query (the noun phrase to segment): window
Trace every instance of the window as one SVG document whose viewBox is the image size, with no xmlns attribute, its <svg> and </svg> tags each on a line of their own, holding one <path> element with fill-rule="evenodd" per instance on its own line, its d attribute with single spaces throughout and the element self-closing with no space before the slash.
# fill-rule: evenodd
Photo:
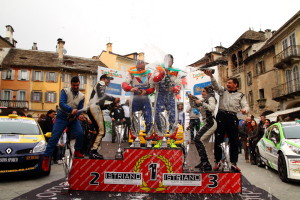
<svg viewBox="0 0 300 200">
<path fill-rule="evenodd" d="M 92 86 L 93 86 L 97 84 L 97 76 L 92 76 L 92 83 L 91 81 Z"/>
<path fill-rule="evenodd" d="M 264 89 L 259 89 L 259 97 L 260 99 L 264 99 L 265 98 L 264 93 Z"/>
<path fill-rule="evenodd" d="M 290 46 L 292 47 L 291 52 L 292 55 L 297 55 L 296 41 L 295 37 L 295 33 L 293 33 L 289 36 Z"/>
<path fill-rule="evenodd" d="M 1 100 L 12 100 L 13 96 L 13 91 L 11 90 L 2 90 L 1 93 Z"/>
<path fill-rule="evenodd" d="M 56 101 L 56 96 L 57 96 L 56 92 L 46 92 L 45 95 L 45 102 L 50 103 L 55 103 Z"/>
<path fill-rule="evenodd" d="M 293 69 L 294 82 L 296 91 L 299 91 L 300 89 L 300 85 L 299 72 L 298 67 L 296 64 Z"/>
<path fill-rule="evenodd" d="M 248 86 L 252 85 L 252 74 L 253 73 L 249 72 L 247 74 L 247 84 Z"/>
<path fill-rule="evenodd" d="M 32 91 L 31 96 L 31 101 L 34 102 L 42 102 L 42 92 L 40 91 Z"/>
<path fill-rule="evenodd" d="M 248 98 L 249 105 L 252 106 L 254 104 L 253 95 L 252 91 L 249 91 Z"/>
<path fill-rule="evenodd" d="M 26 91 L 24 90 L 19 90 L 18 89 L 17 94 L 16 100 L 22 101 L 26 101 Z"/>
<path fill-rule="evenodd" d="M 79 76 L 80 84 L 79 89 L 82 90 L 86 89 L 85 88 L 86 81 L 86 77 L 83 75 L 79 75 L 78 78 Z"/>
<path fill-rule="evenodd" d="M 29 72 L 26 68 L 25 70 L 23 69 L 19 70 L 18 71 L 18 80 L 29 80 Z"/>
<path fill-rule="evenodd" d="M 32 77 L 32 81 L 43 81 L 44 75 L 45 74 L 41 71 L 34 71 Z"/>
<path fill-rule="evenodd" d="M 64 88 L 69 88 L 70 87 L 71 75 L 72 74 L 64 74 L 63 76 Z"/>
<path fill-rule="evenodd" d="M 46 75 L 46 81 L 49 82 L 57 82 L 57 76 L 58 76 L 57 72 L 47 72 Z"/>
<path fill-rule="evenodd" d="M 287 90 L 288 94 L 292 92 L 293 91 L 292 86 L 292 71 L 290 70 L 286 70 L 285 72 L 286 76 Z"/>
<path fill-rule="evenodd" d="M 238 88 L 236 89 L 240 90 L 242 87 L 242 83 L 241 78 L 237 77 L 239 84 Z"/>
<path fill-rule="evenodd" d="M 16 70 L 6 70 L 2 72 L 2 79 L 5 80 L 14 80 L 14 71 Z"/>
<path fill-rule="evenodd" d="M 259 75 L 266 72 L 265 64 L 264 61 L 260 61 L 256 63 L 255 68 L 255 74 L 258 75 Z"/>
</svg>

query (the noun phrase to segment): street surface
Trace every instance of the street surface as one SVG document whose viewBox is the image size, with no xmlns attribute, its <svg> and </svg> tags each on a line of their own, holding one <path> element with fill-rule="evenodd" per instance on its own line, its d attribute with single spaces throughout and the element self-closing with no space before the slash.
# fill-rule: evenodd
<svg viewBox="0 0 300 200">
<path fill-rule="evenodd" d="M 276 198 L 284 200 L 285 199 L 296 199 L 299 195 L 300 183 L 285 183 L 280 180 L 277 174 L 277 172 L 269 169 L 267 170 L 264 168 L 260 168 L 255 165 L 251 165 L 245 162 L 244 157 L 241 153 L 239 159 L 239 167 L 241 168 L 243 176 L 245 176 L 251 184 L 264 190 L 276 197 Z M 8 178 L 0 177 L 0 186 L 1 200 L 10 200 L 30 191 L 57 180 L 61 179 L 65 176 L 62 165 L 54 164 L 50 175 L 46 177 L 25 176 L 19 177 L 10 177 Z M 104 157 L 107 158 L 106 155 L 110 155 L 110 158 L 113 157 L 117 148 L 117 144 L 115 143 L 103 142 L 103 146 L 100 153 L 105 151 Z M 199 157 L 198 156 L 194 145 L 192 143 L 188 156 L 188 165 L 193 166 L 197 165 L 199 161 Z M 244 193 L 240 196 L 245 197 L 242 199 L 255 199 L 255 192 L 251 191 L 245 191 L 244 189 Z M 53 188 L 40 195 L 55 194 L 60 194 L 60 188 Z M 146 195 L 140 194 L 138 198 L 136 196 L 132 197 L 132 199 L 143 199 Z M 121 194 L 114 193 L 107 197 L 116 197 Z M 208 147 L 211 151 L 213 144 L 209 144 Z M 73 199 L 82 199 L 77 196 Z M 122 146 L 128 146 L 127 144 L 123 143 Z M 211 162 L 213 157 L 211 154 L 210 158 Z M 58 199 L 60 198 L 54 197 L 50 199 Z M 191 200 L 196 198 L 191 196 Z M 36 199 L 43 199 L 45 198 L 40 198 L 36 197 Z M 222 195 L 220 195 L 220 199 L 222 199 Z M 272 199 L 271 195 L 268 199 Z M 163 193 L 158 195 L 164 195 Z M 151 199 L 150 197 L 146 199 Z"/>
</svg>

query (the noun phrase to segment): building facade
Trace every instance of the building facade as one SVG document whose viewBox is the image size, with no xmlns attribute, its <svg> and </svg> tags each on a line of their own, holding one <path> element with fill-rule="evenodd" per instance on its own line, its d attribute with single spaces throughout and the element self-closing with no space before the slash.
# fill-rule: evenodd
<svg viewBox="0 0 300 200">
<path fill-rule="evenodd" d="M 97 81 L 97 72 L 98 66 L 106 67 L 106 65 L 97 59 L 91 59 L 65 55 L 64 52 L 64 46 L 65 42 L 61 39 L 57 39 L 57 52 L 42 51 L 38 51 L 35 43 L 33 47 L 34 50 L 26 50 L 14 48 L 6 48 L 7 54 L 3 59 L 1 66 L 2 75 L 1 73 L 0 98 L 0 106 L 13 109 L 26 114 L 31 113 L 34 117 L 51 109 L 56 110 L 59 102 L 59 96 L 60 92 L 63 88 L 70 87 L 70 81 L 73 76 L 79 76 L 80 82 L 80 91 L 85 94 L 85 99 L 89 99 L 93 87 Z"/>
<path fill-rule="evenodd" d="M 105 64 L 108 68 L 122 71 L 126 71 L 130 69 L 131 67 L 135 67 L 137 59 L 138 60 L 144 60 L 144 53 L 133 53 L 125 55 L 120 55 L 112 52 L 112 43 L 107 43 L 106 47 L 106 51 L 102 51 L 102 52 L 98 58 L 101 62 Z"/>
</svg>

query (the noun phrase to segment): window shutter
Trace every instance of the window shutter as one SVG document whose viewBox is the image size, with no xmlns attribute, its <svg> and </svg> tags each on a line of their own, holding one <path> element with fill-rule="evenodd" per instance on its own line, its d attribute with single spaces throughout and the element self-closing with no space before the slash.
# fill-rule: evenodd
<svg viewBox="0 0 300 200">
<path fill-rule="evenodd" d="M 84 84 L 87 84 L 87 77 L 85 76 L 83 76 L 84 80 Z"/>
<path fill-rule="evenodd" d="M 31 101 L 33 101 L 33 97 L 34 93 L 32 90 L 31 95 Z"/>
<path fill-rule="evenodd" d="M 20 68 L 18 71 L 18 80 L 21 80 L 22 70 Z"/>
<path fill-rule="evenodd" d="M 28 69 L 26 75 L 26 80 L 29 80 L 30 75 L 30 71 Z"/>
<path fill-rule="evenodd" d="M 0 95 L 1 93 L 0 99 L 3 100 L 4 100 L 4 90 L 1 90 L 1 91 Z"/>
<path fill-rule="evenodd" d="M 46 82 L 50 81 L 49 80 L 49 72 L 46 72 Z"/>
<path fill-rule="evenodd" d="M 32 81 L 36 81 L 36 71 L 33 71 L 32 76 Z"/>
<path fill-rule="evenodd" d="M 14 80 L 15 70 L 13 68 L 11 71 L 11 80 Z"/>
<path fill-rule="evenodd" d="M 2 79 L 6 79 L 6 77 L 7 71 L 2 71 Z"/>
<path fill-rule="evenodd" d="M 14 91 L 10 90 L 10 99 L 8 100 L 13 100 L 13 92 Z"/>
<path fill-rule="evenodd" d="M 45 72 L 41 71 L 41 81 L 44 81 L 44 73 Z"/>
<path fill-rule="evenodd" d="M 54 103 L 58 102 L 57 101 L 57 94 L 58 93 L 54 92 Z"/>
<path fill-rule="evenodd" d="M 20 100 L 20 90 L 18 90 L 16 96 L 16 100 Z"/>
<path fill-rule="evenodd" d="M 61 82 L 64 82 L 65 80 L 65 74 L 63 73 L 61 73 Z"/>
<path fill-rule="evenodd" d="M 45 92 L 45 102 L 48 102 L 48 92 Z"/>
<path fill-rule="evenodd" d="M 57 82 L 58 77 L 58 73 L 56 71 L 54 77 L 54 82 Z"/>
</svg>

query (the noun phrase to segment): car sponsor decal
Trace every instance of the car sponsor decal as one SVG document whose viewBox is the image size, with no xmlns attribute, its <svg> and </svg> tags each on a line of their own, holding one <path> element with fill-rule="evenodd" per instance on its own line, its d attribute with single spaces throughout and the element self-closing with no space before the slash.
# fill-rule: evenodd
<svg viewBox="0 0 300 200">
<path fill-rule="evenodd" d="M 31 168 L 18 169 L 4 170 L 0 170 L 0 173 L 6 173 L 17 172 L 21 172 L 30 170 L 34 170 L 36 168 L 34 167 L 29 167 Z"/>
<path fill-rule="evenodd" d="M 0 136 L 0 142 L 20 142 L 20 135 L 5 134 L 1 135 Z"/>
</svg>

